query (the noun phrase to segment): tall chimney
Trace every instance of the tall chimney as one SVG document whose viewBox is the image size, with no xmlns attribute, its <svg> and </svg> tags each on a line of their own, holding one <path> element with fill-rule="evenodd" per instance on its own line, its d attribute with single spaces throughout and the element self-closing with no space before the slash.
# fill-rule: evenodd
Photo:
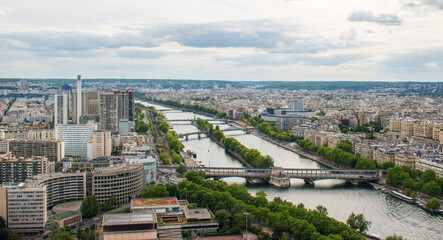
<svg viewBox="0 0 443 240">
<path fill-rule="evenodd" d="M 82 101 L 81 84 L 81 75 L 78 75 L 77 78 L 77 124 L 80 124 L 80 117 L 82 113 Z"/>
</svg>

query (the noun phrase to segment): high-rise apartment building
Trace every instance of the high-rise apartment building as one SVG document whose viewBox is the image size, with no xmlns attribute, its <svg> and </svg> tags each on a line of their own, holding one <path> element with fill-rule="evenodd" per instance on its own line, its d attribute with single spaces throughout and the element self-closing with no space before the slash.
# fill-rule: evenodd
<svg viewBox="0 0 443 240">
<path fill-rule="evenodd" d="M 93 132 L 92 137 L 90 142 L 88 142 L 88 158 L 93 159 L 95 159 L 99 157 L 107 156 L 111 156 L 112 146 L 111 132 L 108 130 L 98 130 Z"/>
<path fill-rule="evenodd" d="M 100 94 L 99 99 L 99 114 L 100 128 L 109 130 L 115 133 L 120 131 L 120 121 L 134 121 L 135 111 L 134 94 L 132 90 L 119 90 L 117 91 L 108 92 Z"/>
<path fill-rule="evenodd" d="M 119 97 L 117 94 L 111 93 L 105 93 L 100 95 L 100 105 L 99 109 L 100 113 L 99 115 L 100 127 L 102 129 L 110 130 L 111 132 L 115 133 L 119 132 Z"/>
<path fill-rule="evenodd" d="M 56 138 L 60 140 L 64 141 L 65 153 L 66 156 L 79 156 L 85 158 L 87 157 L 87 145 L 91 138 L 94 130 L 97 130 L 95 124 L 89 123 L 90 124 L 68 125 L 61 125 L 55 126 Z"/>
<path fill-rule="evenodd" d="M 59 94 L 55 94 L 54 97 L 54 123 L 55 125 L 60 124 L 66 124 L 68 123 L 70 107 L 70 101 L 68 93 L 63 92 L 65 93 Z"/>
<path fill-rule="evenodd" d="M 61 161 L 61 159 L 65 157 L 65 143 L 60 140 L 41 141 L 27 140 L 16 140 L 14 139 L 9 141 L 9 152 L 19 157 L 26 157 L 41 156 L 46 157 L 49 161 L 56 162 Z"/>
<path fill-rule="evenodd" d="M 76 123 L 79 124 L 80 124 L 80 119 L 82 112 L 82 102 L 81 79 L 81 75 L 78 75 L 77 78 L 77 99 L 76 104 L 77 102 L 77 108 Z"/>
<path fill-rule="evenodd" d="M 18 184 L 3 184 L 0 188 L 0 215 L 5 220 L 7 228 L 9 232 L 17 232 L 21 233 L 30 232 L 41 232 L 45 230 L 46 221 L 47 221 L 46 187 L 42 185 L 25 183 L 20 183 Z"/>
<path fill-rule="evenodd" d="M 98 118 L 99 110 L 99 93 L 98 91 L 94 91 L 88 90 L 90 91 L 82 91 L 81 96 L 82 94 L 81 104 L 82 102 L 81 110 L 82 110 L 80 119 L 80 123 L 83 123 L 90 119 Z M 73 108 L 72 115 L 74 119 L 77 119 L 77 102 L 78 95 L 74 90 L 73 99 Z M 77 124 L 76 120 L 72 122 Z"/>
<path fill-rule="evenodd" d="M 0 183 L 11 182 L 23 182 L 29 179 L 32 179 L 33 176 L 43 174 L 48 174 L 52 172 L 51 163 L 47 159 L 43 157 L 21 158 L 17 158 L 13 155 L 8 154 L 3 156 L 0 160 Z"/>
</svg>

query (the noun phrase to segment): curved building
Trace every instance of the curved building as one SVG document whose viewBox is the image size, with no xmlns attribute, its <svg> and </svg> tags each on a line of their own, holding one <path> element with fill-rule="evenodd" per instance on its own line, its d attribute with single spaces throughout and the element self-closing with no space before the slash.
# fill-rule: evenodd
<svg viewBox="0 0 443 240">
<path fill-rule="evenodd" d="M 99 203 L 101 204 L 110 199 L 113 194 L 121 204 L 129 204 L 131 199 L 135 198 L 139 195 L 146 184 L 146 172 L 142 164 L 136 165 L 116 166 L 108 168 L 96 169 L 92 176 L 91 185 L 92 183 L 92 194 L 96 196 Z"/>
<path fill-rule="evenodd" d="M 86 173 L 85 172 L 81 173 L 60 173 L 49 175 L 39 175 L 35 177 L 33 184 L 43 185 L 46 186 L 47 207 L 51 207 L 62 201 L 70 201 L 78 199 L 83 200 L 86 196 Z"/>
</svg>

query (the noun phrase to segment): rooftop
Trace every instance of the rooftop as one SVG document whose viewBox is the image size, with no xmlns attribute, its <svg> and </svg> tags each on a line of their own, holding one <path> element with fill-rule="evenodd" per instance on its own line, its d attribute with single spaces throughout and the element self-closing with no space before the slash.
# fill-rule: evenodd
<svg viewBox="0 0 443 240">
<path fill-rule="evenodd" d="M 103 225 L 119 225 L 123 224 L 127 225 L 129 224 L 148 223 L 156 223 L 156 219 L 151 212 L 151 214 L 146 213 L 142 214 L 128 213 L 123 213 L 121 214 L 105 214 L 103 217 Z"/>
<path fill-rule="evenodd" d="M 154 231 L 151 231 L 147 232 L 136 232 L 116 233 L 105 233 L 103 239 L 106 240 L 123 240 L 121 239 L 130 240 L 141 240 L 139 239 L 148 240 L 152 240 L 157 239 L 157 233 Z"/>
<path fill-rule="evenodd" d="M 179 205 L 177 198 L 151 198 L 149 199 L 132 199 L 131 202 L 131 207 L 151 207 L 156 206 L 175 205 Z"/>
<path fill-rule="evenodd" d="M 186 219 L 187 219 L 206 220 L 211 218 L 211 215 L 207 209 L 185 209 L 184 212 Z"/>
</svg>

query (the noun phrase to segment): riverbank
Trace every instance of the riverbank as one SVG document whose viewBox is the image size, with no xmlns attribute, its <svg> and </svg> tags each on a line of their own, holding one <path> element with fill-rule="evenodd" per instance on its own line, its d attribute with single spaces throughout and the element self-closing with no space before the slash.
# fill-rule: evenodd
<svg viewBox="0 0 443 240">
<path fill-rule="evenodd" d="M 184 112 L 190 112 L 206 116 L 206 117 L 210 117 L 216 119 L 217 119 L 217 115 L 215 114 L 211 114 L 207 112 L 199 111 L 200 110 L 189 109 L 181 107 L 176 106 L 168 105 L 164 103 L 160 103 L 148 100 L 149 99 L 140 99 L 140 101 L 145 101 L 145 102 L 153 105 L 157 105 L 161 106 L 166 107 L 177 110 L 180 110 Z"/>
<path fill-rule="evenodd" d="M 219 141 L 213 136 L 208 133 L 207 136 L 213 141 L 221 147 L 227 152 L 233 156 L 235 158 L 240 161 L 243 165 L 244 166 L 249 167 L 251 168 L 252 166 L 245 161 L 241 156 L 233 151 L 230 150 L 225 148 L 224 144 Z M 194 122 L 192 122 L 192 126 L 193 125 L 198 128 L 198 129 L 202 131 L 207 131 L 203 129 L 199 126 L 199 125 Z"/>
<path fill-rule="evenodd" d="M 443 210 L 441 206 L 439 210 L 435 210 L 427 208 L 426 205 L 427 201 L 431 198 L 419 198 L 418 200 L 414 200 L 413 198 L 408 197 L 402 188 L 391 186 L 387 184 L 373 183 L 369 183 L 374 189 L 379 191 L 385 194 L 389 195 L 409 204 L 414 205 L 430 213 L 437 214 L 441 216 L 443 216 Z"/>
<path fill-rule="evenodd" d="M 290 143 L 283 142 L 273 139 L 266 135 L 257 131 L 255 131 L 250 133 L 262 139 L 272 143 L 292 152 L 296 153 L 304 157 L 314 161 L 324 166 L 334 169 L 348 169 L 348 167 L 323 159 L 319 156 L 316 156 L 305 151 L 297 146 L 292 146 L 288 144 Z"/>
</svg>

